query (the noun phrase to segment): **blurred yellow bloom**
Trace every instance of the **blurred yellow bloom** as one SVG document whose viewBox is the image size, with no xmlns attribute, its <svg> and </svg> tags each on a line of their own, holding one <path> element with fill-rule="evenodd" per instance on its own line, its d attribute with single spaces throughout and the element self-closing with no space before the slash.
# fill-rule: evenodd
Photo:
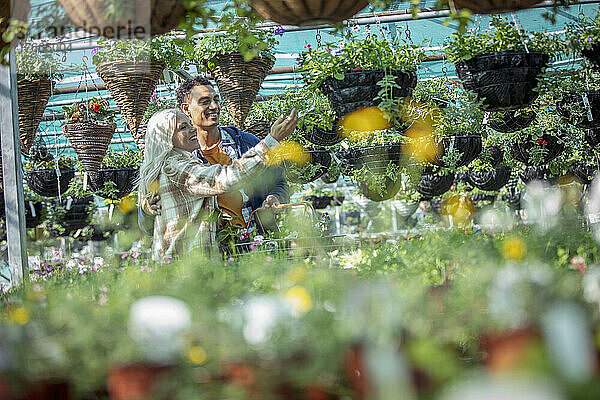
<svg viewBox="0 0 600 400">
<path fill-rule="evenodd" d="M 310 296 L 308 292 L 304 287 L 300 286 L 294 286 L 286 292 L 285 297 L 291 306 L 297 311 L 302 313 L 306 313 L 312 309 L 312 301 Z"/>
<path fill-rule="evenodd" d="M 207 357 L 206 351 L 203 348 L 199 346 L 193 346 L 189 348 L 188 353 L 188 358 L 191 363 L 196 364 L 202 364 L 206 361 Z"/>
<path fill-rule="evenodd" d="M 502 245 L 502 249 L 503 255 L 505 259 L 510 259 L 518 261 L 522 260 L 526 254 L 527 251 L 525 242 L 521 238 L 513 237 L 513 238 L 506 239 Z"/>
<path fill-rule="evenodd" d="M 125 214 L 129 213 L 133 210 L 135 206 L 135 202 L 134 201 L 131 197 L 127 196 L 128 197 L 125 197 L 119 202 L 118 207 L 121 212 Z"/>
<path fill-rule="evenodd" d="M 148 189 L 150 193 L 154 194 L 158 194 L 160 189 L 159 181 L 155 180 L 154 181 L 150 182 L 148 186 Z"/>
<path fill-rule="evenodd" d="M 405 135 L 410 138 L 406 146 L 402 146 L 406 156 L 415 158 L 419 162 L 430 162 L 438 158 L 442 154 L 443 148 L 435 140 L 433 133 L 433 127 L 429 124 L 420 122 L 414 124 L 406 131 Z"/>
<path fill-rule="evenodd" d="M 453 217 L 454 223 L 458 225 L 462 225 L 470 222 L 470 219 L 474 210 L 473 204 L 470 198 L 466 197 L 456 196 L 452 196 L 444 201 L 443 205 L 444 209 L 444 213 Z"/>
<path fill-rule="evenodd" d="M 304 268 L 300 267 L 294 267 L 288 272 L 288 276 L 289 280 L 293 283 L 298 283 L 304 281 L 306 277 L 306 271 Z"/>
<path fill-rule="evenodd" d="M 8 314 L 8 320 L 13 323 L 19 324 L 20 325 L 24 325 L 30 320 L 30 316 L 29 313 L 25 308 L 21 307 L 17 307 L 17 308 L 10 310 Z"/>
<path fill-rule="evenodd" d="M 369 136 L 375 131 L 379 131 L 389 128 L 390 124 L 385 117 L 383 112 L 377 107 L 367 107 L 358 110 L 343 117 L 339 123 L 342 129 L 342 135 L 350 140 L 356 141 Z"/>
<path fill-rule="evenodd" d="M 267 155 L 267 165 L 278 165 L 285 161 L 292 161 L 301 168 L 311 161 L 310 153 L 307 152 L 302 145 L 294 141 L 284 141 L 269 151 Z"/>
</svg>

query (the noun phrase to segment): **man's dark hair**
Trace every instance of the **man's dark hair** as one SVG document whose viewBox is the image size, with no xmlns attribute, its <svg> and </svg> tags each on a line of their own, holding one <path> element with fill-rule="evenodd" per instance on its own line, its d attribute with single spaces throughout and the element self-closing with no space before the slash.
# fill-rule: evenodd
<svg viewBox="0 0 600 400">
<path fill-rule="evenodd" d="M 209 86 L 213 87 L 213 84 L 209 80 L 205 78 L 200 76 L 196 76 L 187 80 L 182 84 L 180 86 L 177 90 L 177 104 L 180 108 L 182 104 L 186 102 L 187 97 L 195 86 Z"/>
</svg>

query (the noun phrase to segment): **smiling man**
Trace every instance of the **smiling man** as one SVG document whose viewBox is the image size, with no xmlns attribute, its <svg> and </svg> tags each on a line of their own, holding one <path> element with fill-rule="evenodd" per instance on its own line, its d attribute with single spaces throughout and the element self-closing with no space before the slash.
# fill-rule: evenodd
<svg viewBox="0 0 600 400">
<path fill-rule="evenodd" d="M 234 127 L 220 127 L 218 123 L 220 114 L 220 99 L 210 81 L 201 77 L 197 77 L 188 80 L 181 85 L 177 92 L 178 105 L 185 114 L 189 116 L 197 131 L 198 148 L 193 154 L 207 164 L 228 164 L 239 158 L 250 149 L 259 143 L 259 139 L 250 133 L 244 132 Z M 266 206 L 274 206 L 289 201 L 288 187 L 281 168 L 272 168 L 263 174 L 259 180 L 247 183 L 242 191 L 228 194 L 219 198 L 219 205 L 221 209 L 234 218 L 239 217 L 238 221 L 247 223 L 252 211 L 258 208 Z"/>
</svg>

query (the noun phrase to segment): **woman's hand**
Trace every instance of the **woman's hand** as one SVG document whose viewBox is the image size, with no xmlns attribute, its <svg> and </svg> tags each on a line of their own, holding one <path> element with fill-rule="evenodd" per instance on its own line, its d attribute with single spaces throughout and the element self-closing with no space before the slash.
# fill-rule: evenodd
<svg viewBox="0 0 600 400">
<path fill-rule="evenodd" d="M 294 108 L 287 117 L 283 115 L 279 117 L 271 127 L 271 136 L 278 141 L 284 141 L 287 137 L 293 133 L 296 127 L 298 119 L 298 111 Z"/>
</svg>

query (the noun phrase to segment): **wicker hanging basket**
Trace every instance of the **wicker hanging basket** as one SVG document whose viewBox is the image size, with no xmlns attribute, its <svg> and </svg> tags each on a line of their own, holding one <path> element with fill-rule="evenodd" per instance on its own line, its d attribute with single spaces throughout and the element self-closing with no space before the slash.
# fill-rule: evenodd
<svg viewBox="0 0 600 400">
<path fill-rule="evenodd" d="M 21 146 L 24 153 L 28 154 L 31 147 L 35 139 L 38 127 L 41 121 L 52 92 L 53 82 L 47 79 L 38 79 L 31 81 L 21 81 L 17 83 L 18 93 L 18 112 L 20 135 Z"/>
<path fill-rule="evenodd" d="M 250 0 L 249 5 L 261 16 L 265 19 L 271 20 L 283 25 L 313 25 L 325 23 L 333 23 L 340 22 L 349 18 L 363 9 L 368 5 L 368 0 Z"/>
<path fill-rule="evenodd" d="M 96 71 L 106 84 L 107 87 L 126 120 L 131 133 L 139 149 L 143 152 L 144 144 L 144 133 L 139 130 L 141 122 L 149 103 L 151 96 L 157 85 L 160 77 L 165 67 L 164 63 L 152 62 L 132 62 L 114 61 L 100 64 L 96 67 Z"/>
<path fill-rule="evenodd" d="M 264 120 L 257 120 L 250 123 L 244 128 L 244 132 L 245 131 L 252 134 L 261 140 L 265 138 L 270 132 L 272 124 L 268 121 Z"/>
<path fill-rule="evenodd" d="M 118 17 L 113 16 L 107 17 L 107 5 L 105 0 L 59 0 L 67 15 L 75 25 L 90 33 L 111 38 L 124 39 L 138 39 L 152 35 L 164 34 L 176 28 L 179 24 L 182 15 L 185 11 L 183 0 L 123 0 L 124 10 Z"/>
<path fill-rule="evenodd" d="M 250 61 L 245 61 L 242 55 L 237 53 L 230 53 L 228 54 L 220 54 L 215 57 L 216 67 L 213 72 L 214 77 L 220 93 L 224 100 L 236 126 L 242 127 L 253 103 L 261 87 L 262 83 L 274 64 L 275 59 L 271 57 L 257 57 Z"/>
<path fill-rule="evenodd" d="M 450 4 L 454 6 L 457 9 L 467 9 L 476 14 L 490 14 L 515 11 L 530 8 L 540 3 L 544 0 L 450 0 Z"/>
<path fill-rule="evenodd" d="M 67 124 L 63 126 L 63 132 L 70 142 L 85 170 L 93 175 L 99 170 L 109 145 L 116 129 L 116 124 L 100 125 L 89 122 L 77 123 Z"/>
</svg>

